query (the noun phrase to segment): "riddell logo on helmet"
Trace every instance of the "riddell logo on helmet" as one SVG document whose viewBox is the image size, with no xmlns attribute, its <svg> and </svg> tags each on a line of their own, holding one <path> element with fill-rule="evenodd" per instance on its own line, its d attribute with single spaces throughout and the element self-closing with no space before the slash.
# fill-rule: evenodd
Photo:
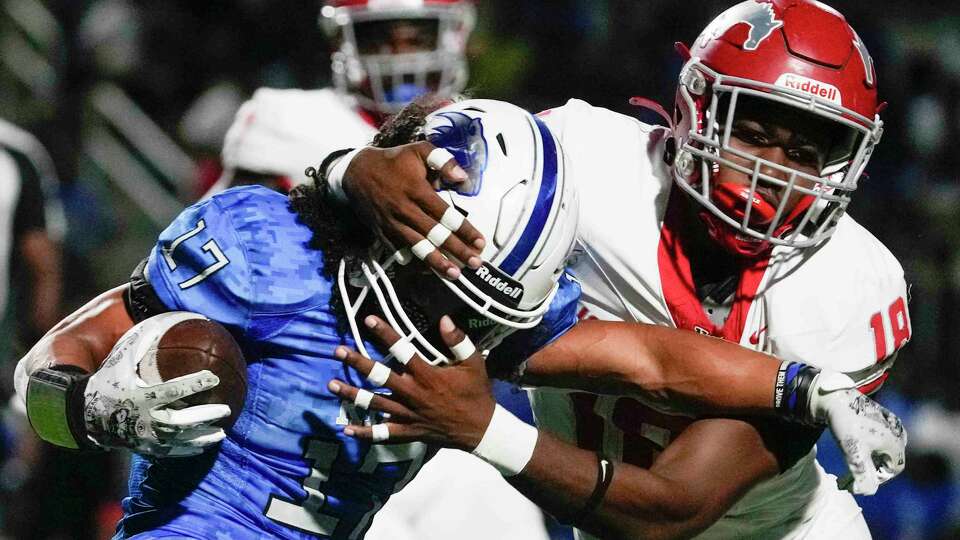
<svg viewBox="0 0 960 540">
<path fill-rule="evenodd" d="M 800 75 L 789 73 L 783 73 L 777 80 L 775 85 L 787 88 L 822 98 L 830 101 L 838 105 L 842 105 L 842 96 L 840 90 L 833 85 L 812 79 Z"/>
<path fill-rule="evenodd" d="M 476 286 L 488 294 L 502 303 L 513 307 L 517 306 L 524 292 L 523 286 L 496 268 L 486 263 L 473 272 L 464 274 L 464 276 Z"/>
</svg>

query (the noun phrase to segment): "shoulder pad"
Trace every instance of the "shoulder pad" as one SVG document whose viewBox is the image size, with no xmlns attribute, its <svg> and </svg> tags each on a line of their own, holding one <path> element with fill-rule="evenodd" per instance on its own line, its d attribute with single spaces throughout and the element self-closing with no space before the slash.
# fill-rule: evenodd
<svg viewBox="0 0 960 540">
<path fill-rule="evenodd" d="M 324 156 L 336 149 L 369 144 L 377 130 L 365 122 L 352 106 L 331 90 L 283 90 L 263 88 L 257 90 L 252 98 L 241 106 L 226 136 L 222 156 L 226 169 L 243 169 L 259 173 L 286 176 L 296 183 L 307 181 L 303 171 L 310 166 L 317 166 Z"/>
</svg>

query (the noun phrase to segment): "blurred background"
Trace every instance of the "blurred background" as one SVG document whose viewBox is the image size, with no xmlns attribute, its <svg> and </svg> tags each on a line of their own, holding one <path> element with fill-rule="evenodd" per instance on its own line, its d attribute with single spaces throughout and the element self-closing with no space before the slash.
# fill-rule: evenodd
<svg viewBox="0 0 960 540">
<path fill-rule="evenodd" d="M 16 212 L 1 204 L 5 260 L 0 261 L 0 300 L 5 309 L 0 335 L 0 398 L 9 399 L 13 366 L 27 348 L 56 321 L 99 292 L 123 282 L 152 245 L 160 230 L 219 176 L 221 143 L 238 107 L 257 87 L 314 88 L 330 85 L 329 46 L 317 25 L 320 0 L 163 0 L 0 0 L 0 118 L 33 134 L 37 140 L 18 139 L 22 152 L 39 164 L 33 184 L 20 189 L 26 205 Z M 845 14 L 871 51 L 880 77 L 881 97 L 887 102 L 885 135 L 850 212 L 899 257 L 907 273 L 914 340 L 903 352 L 879 399 L 905 419 L 910 435 L 909 469 L 874 497 L 860 500 L 876 539 L 960 538 L 960 391 L 960 375 L 960 181 L 960 8 L 954 1 L 838 0 L 829 3 Z M 727 0 L 481 0 L 478 27 L 470 43 L 471 94 L 509 100 L 534 111 L 562 104 L 571 96 L 629 114 L 646 114 L 626 104 L 631 96 L 642 95 L 670 105 L 680 64 L 673 42 L 691 42 L 705 24 L 731 2 Z M 118 501 L 125 491 L 122 455 L 77 458 L 42 451 L 13 411 L 4 409 L 0 447 L 0 538 L 108 538 L 119 513 Z M 842 470 L 837 450 L 823 444 L 820 458 L 831 471 Z M 0 121 L 0 140 L 8 127 Z"/>
</svg>

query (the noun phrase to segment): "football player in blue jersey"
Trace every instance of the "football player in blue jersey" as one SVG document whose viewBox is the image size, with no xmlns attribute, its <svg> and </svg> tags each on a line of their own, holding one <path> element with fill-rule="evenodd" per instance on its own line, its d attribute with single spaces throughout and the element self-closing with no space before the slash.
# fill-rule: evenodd
<svg viewBox="0 0 960 540">
<path fill-rule="evenodd" d="M 796 420 L 827 423 L 844 438 L 862 437 L 879 420 L 900 424 L 869 399 L 824 385 L 830 377 L 805 377 L 802 364 L 791 364 L 795 377 L 784 377 L 779 361 L 729 343 L 671 329 L 622 323 L 575 324 L 579 286 L 563 273 L 576 228 L 577 200 L 564 174 L 564 153 L 542 121 L 511 104 L 473 99 L 441 108 L 412 105 L 381 131 L 375 144 L 385 148 L 424 138 L 438 146 L 425 160 L 440 173 L 461 178 L 456 192 L 435 177 L 444 205 L 441 222 L 422 243 L 398 252 L 369 225 L 332 203 L 324 177 L 285 196 L 261 187 L 235 188 L 186 209 L 165 231 L 129 283 L 102 294 L 56 326 L 19 362 L 15 382 L 35 431 L 47 441 L 66 447 L 92 450 L 117 447 L 134 450 L 127 498 L 115 538 L 362 538 L 381 505 L 414 476 L 433 450 L 421 442 L 400 443 L 417 419 L 401 405 L 389 410 L 393 424 L 369 410 L 386 407 L 384 386 L 406 396 L 411 374 L 423 385 L 427 364 L 464 363 L 451 377 L 486 377 L 477 351 L 489 351 L 489 363 L 512 375 L 527 357 L 525 378 L 544 384 L 625 395 L 640 390 L 665 392 L 703 411 L 776 414 Z M 208 369 L 152 385 L 137 372 L 151 340 L 189 313 L 199 313 L 226 326 L 240 345 L 248 362 L 246 402 L 235 424 L 225 432 L 213 424 L 232 413 L 225 403 L 183 407 L 177 400 L 219 384 Z M 489 400 L 465 399 L 466 408 L 451 395 L 445 404 L 483 429 L 464 434 L 457 446 L 469 450 L 507 474 L 518 474 L 532 458 L 538 434 Z M 423 261 L 467 222 L 490 241 L 446 276 L 435 275 Z M 578 487 L 554 499 L 575 509 L 595 504 L 611 480 L 578 454 L 561 463 Z M 891 437 L 874 447 L 902 457 L 901 440 Z M 563 455 L 565 443 L 551 439 L 551 447 Z M 362 350 L 362 361 L 347 348 Z"/>
</svg>

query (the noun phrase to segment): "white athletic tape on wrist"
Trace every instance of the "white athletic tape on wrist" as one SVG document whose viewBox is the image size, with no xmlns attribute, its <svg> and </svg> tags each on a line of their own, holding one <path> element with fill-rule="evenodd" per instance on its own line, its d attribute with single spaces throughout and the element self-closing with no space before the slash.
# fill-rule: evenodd
<svg viewBox="0 0 960 540">
<path fill-rule="evenodd" d="M 495 409 L 489 424 L 479 444 L 472 452 L 476 456 L 482 459 L 496 468 L 503 476 L 514 476 L 520 473 L 532 458 L 538 437 L 538 430 L 534 427 L 523 422 L 498 404 Z"/>
<path fill-rule="evenodd" d="M 348 167 L 354 158 L 365 147 L 360 147 L 346 154 L 334 162 L 327 172 L 326 179 L 330 189 L 330 193 L 341 203 L 347 203 L 348 199 L 343 187 L 343 178 Z"/>
<path fill-rule="evenodd" d="M 365 410 L 369 409 L 371 403 L 374 396 L 373 392 L 363 389 L 358 389 L 357 393 L 354 399 L 354 405 L 360 408 Z"/>
<path fill-rule="evenodd" d="M 389 440 L 389 430 L 387 424 L 374 424 L 372 427 L 372 438 L 373 442 L 383 442 Z"/>
<path fill-rule="evenodd" d="M 450 348 L 451 351 L 454 357 L 457 361 L 461 362 L 472 356 L 477 349 L 468 336 L 464 336 L 463 340 Z"/>
<path fill-rule="evenodd" d="M 455 232 L 461 227 L 466 217 L 453 207 L 449 206 L 441 217 L 440 224 L 450 231 Z"/>
<path fill-rule="evenodd" d="M 401 340 L 397 342 L 389 348 L 391 355 L 404 365 L 408 364 L 412 358 L 417 352 L 416 348 L 408 341 Z"/>
<path fill-rule="evenodd" d="M 440 171 L 450 160 L 454 159 L 454 155 L 444 148 L 436 148 L 431 151 L 426 160 L 427 165 L 431 170 Z"/>
<path fill-rule="evenodd" d="M 414 256 L 421 260 L 425 260 L 427 256 L 435 250 L 436 246 L 428 239 L 423 239 L 416 243 L 411 249 Z"/>
<path fill-rule="evenodd" d="M 384 386 L 387 382 L 392 371 L 384 364 L 380 362 L 375 362 L 370 372 L 367 376 L 367 380 L 372 384 L 379 387 Z"/>
<path fill-rule="evenodd" d="M 427 238 L 434 246 L 439 247 L 443 244 L 452 233 L 450 229 L 439 223 L 428 232 Z"/>
</svg>

